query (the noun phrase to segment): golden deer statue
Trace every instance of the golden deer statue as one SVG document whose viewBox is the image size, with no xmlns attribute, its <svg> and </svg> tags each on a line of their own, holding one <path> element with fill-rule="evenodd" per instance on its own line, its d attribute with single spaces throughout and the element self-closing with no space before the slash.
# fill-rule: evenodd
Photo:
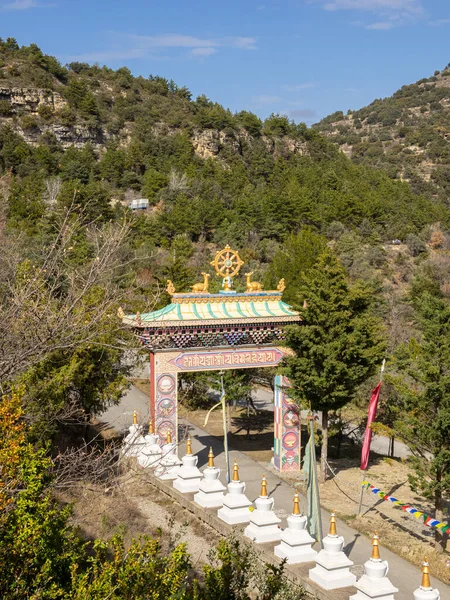
<svg viewBox="0 0 450 600">
<path fill-rule="evenodd" d="M 246 291 L 249 292 L 253 292 L 262 291 L 262 287 L 261 283 L 254 281 L 250 281 L 250 279 L 254 272 L 250 272 L 245 274 L 246 280 Z"/>
<path fill-rule="evenodd" d="M 206 273 L 202 272 L 204 279 L 203 283 L 197 283 L 192 286 L 191 285 L 192 291 L 193 293 L 200 292 L 208 293 L 210 275 Z"/>
</svg>

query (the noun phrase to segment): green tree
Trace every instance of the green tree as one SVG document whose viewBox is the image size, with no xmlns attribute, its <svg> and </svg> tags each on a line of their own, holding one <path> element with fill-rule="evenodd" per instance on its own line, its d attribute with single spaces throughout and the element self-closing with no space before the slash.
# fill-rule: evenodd
<svg viewBox="0 0 450 600">
<path fill-rule="evenodd" d="M 397 403 L 397 413 L 398 417 L 394 423 L 394 428 L 406 443 L 413 454 L 412 464 L 416 474 L 410 477 L 410 482 L 413 489 L 434 502 L 435 518 L 442 521 L 444 514 L 444 498 L 450 496 L 450 306 L 447 300 L 426 292 L 415 299 L 415 319 L 420 333 L 407 344 L 401 346 L 396 352 L 396 364 L 399 374 L 391 378 L 398 394 Z M 445 549 L 448 537 L 435 530 L 436 548 Z"/>
<path fill-rule="evenodd" d="M 302 283 L 304 274 L 315 265 L 318 258 L 324 251 L 326 247 L 326 238 L 308 228 L 303 228 L 299 233 L 288 236 L 280 249 L 275 255 L 270 265 L 265 278 L 265 289 L 275 289 L 280 279 L 284 278 L 286 283 L 286 288 L 283 294 L 283 298 L 288 302 L 298 302 L 298 293 Z"/>
<path fill-rule="evenodd" d="M 303 321 L 302 325 L 287 327 L 286 343 L 296 354 L 285 360 L 286 373 L 292 383 L 292 394 L 295 399 L 314 411 L 322 411 L 322 425 L 323 439 L 321 457 L 322 480 L 326 481 L 328 442 L 328 412 L 342 407 L 353 398 L 359 385 L 371 375 L 382 358 L 385 346 L 382 334 L 382 324 L 371 313 L 371 292 L 360 283 L 349 286 L 343 266 L 331 251 L 327 250 L 319 258 L 314 268 L 304 276 L 300 294 L 305 303 L 303 309 L 298 305 Z"/>
<path fill-rule="evenodd" d="M 142 193 L 145 198 L 149 199 L 150 204 L 156 204 L 156 200 L 157 194 L 160 190 L 167 186 L 168 178 L 165 174 L 158 171 L 154 168 L 150 168 L 146 170 L 143 180 Z"/>
</svg>

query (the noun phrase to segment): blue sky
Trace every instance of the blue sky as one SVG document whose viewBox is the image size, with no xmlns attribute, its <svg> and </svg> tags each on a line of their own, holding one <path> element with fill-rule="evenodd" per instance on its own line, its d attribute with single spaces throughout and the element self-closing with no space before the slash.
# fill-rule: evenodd
<svg viewBox="0 0 450 600">
<path fill-rule="evenodd" d="M 126 64 L 135 75 L 161 75 L 188 87 L 194 95 L 204 94 L 234 111 L 244 109 L 253 111 L 263 118 L 273 112 L 285 113 L 295 120 L 312 123 L 337 110 L 355 109 L 370 103 L 373 99 L 387 96 L 403 85 L 430 75 L 450 62 L 450 0 L 226 0 L 0 0 L 0 37 L 16 37 L 20 44 L 37 43 L 45 52 L 56 56 L 64 63 L 76 60 L 106 64 L 114 69 Z"/>
</svg>

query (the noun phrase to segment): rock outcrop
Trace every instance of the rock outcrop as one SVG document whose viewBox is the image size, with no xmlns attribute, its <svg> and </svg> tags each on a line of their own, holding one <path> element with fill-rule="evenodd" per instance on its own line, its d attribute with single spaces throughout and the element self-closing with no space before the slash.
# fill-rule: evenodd
<svg viewBox="0 0 450 600">
<path fill-rule="evenodd" d="M 65 107 L 67 103 L 59 92 L 36 88 L 15 88 L 0 87 L 0 100 L 8 101 L 11 106 L 11 110 L 12 114 L 38 114 L 38 109 L 42 106 L 48 106 L 55 112 Z"/>
</svg>

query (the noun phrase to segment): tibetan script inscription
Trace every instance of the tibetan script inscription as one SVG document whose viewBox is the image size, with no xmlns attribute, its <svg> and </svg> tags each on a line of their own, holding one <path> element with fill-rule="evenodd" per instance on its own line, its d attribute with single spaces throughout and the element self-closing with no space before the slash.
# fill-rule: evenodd
<svg viewBox="0 0 450 600">
<path fill-rule="evenodd" d="M 213 352 L 184 353 L 170 361 L 181 370 L 194 370 L 247 368 L 264 367 L 277 365 L 283 357 L 283 353 L 276 348 L 263 349 L 248 351 L 244 350 Z"/>
</svg>

